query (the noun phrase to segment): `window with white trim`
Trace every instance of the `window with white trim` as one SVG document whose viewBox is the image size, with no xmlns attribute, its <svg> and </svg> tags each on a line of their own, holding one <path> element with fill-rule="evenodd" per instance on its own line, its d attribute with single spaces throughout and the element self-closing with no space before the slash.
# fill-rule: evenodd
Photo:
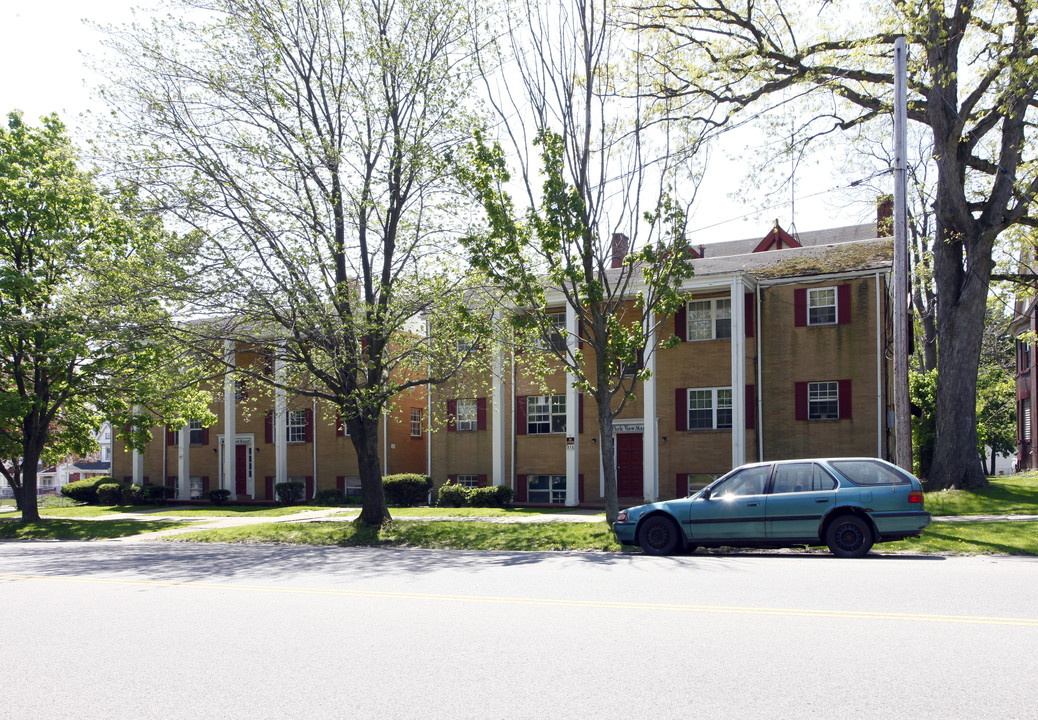
<svg viewBox="0 0 1038 720">
<path fill-rule="evenodd" d="M 566 499 L 566 475 L 528 475 L 527 498 L 529 503 L 564 504 Z"/>
<path fill-rule="evenodd" d="M 528 396 L 527 401 L 527 434 L 543 434 L 566 433 L 566 395 L 554 395 L 552 396 Z"/>
<path fill-rule="evenodd" d="M 555 312 L 546 314 L 550 328 L 550 342 L 545 343 L 542 338 L 538 346 L 546 350 L 553 349 L 559 351 L 564 351 L 566 346 L 566 316 L 565 312 Z"/>
<path fill-rule="evenodd" d="M 287 442 L 294 443 L 300 443 L 305 442 L 306 434 L 306 410 L 291 410 L 286 413 L 287 435 Z"/>
<path fill-rule="evenodd" d="M 478 415 L 477 406 L 477 400 L 473 398 L 467 399 L 458 399 L 456 402 L 455 426 L 457 431 L 475 431 L 477 428 Z"/>
<path fill-rule="evenodd" d="M 457 480 L 456 479 L 457 484 L 469 488 L 476 488 L 479 486 L 478 479 L 478 475 L 468 474 L 460 474 L 456 476 Z"/>
<path fill-rule="evenodd" d="M 688 393 L 688 430 L 726 429 L 732 427 L 732 389 L 728 388 L 689 388 Z"/>
<path fill-rule="evenodd" d="M 189 420 L 188 424 L 189 428 L 189 445 L 203 445 L 204 430 L 200 421 L 201 420 Z"/>
<path fill-rule="evenodd" d="M 686 333 L 688 341 L 720 339 L 731 338 L 731 298 L 716 298 L 710 299 L 691 301 L 687 303 L 687 318 Z"/>
<path fill-rule="evenodd" d="M 189 476 L 189 499 L 194 500 L 204 499 L 204 494 L 203 489 L 204 485 L 202 476 Z M 178 498 L 180 493 L 179 482 L 179 476 L 176 484 Z"/>
<path fill-rule="evenodd" d="M 831 287 L 825 288 L 807 289 L 807 315 L 808 325 L 814 325 L 833 324 L 837 323 L 837 287 Z"/>
<path fill-rule="evenodd" d="M 1022 400 L 1022 438 L 1024 442 L 1031 442 L 1031 402 L 1029 398 Z"/>
<path fill-rule="evenodd" d="M 837 381 L 826 381 L 824 382 L 808 382 L 808 420 L 839 419 L 839 385 Z"/>
<path fill-rule="evenodd" d="M 422 437 L 422 408 L 410 408 L 410 437 Z"/>
</svg>

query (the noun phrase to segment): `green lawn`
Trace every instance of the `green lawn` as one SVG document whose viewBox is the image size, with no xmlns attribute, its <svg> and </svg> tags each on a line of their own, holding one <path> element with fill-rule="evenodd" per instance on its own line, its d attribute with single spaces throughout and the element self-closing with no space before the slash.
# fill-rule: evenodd
<svg viewBox="0 0 1038 720">
<path fill-rule="evenodd" d="M 438 549 L 547 551 L 552 550 L 620 550 L 619 546 L 604 523 L 558 523 L 516 524 L 440 521 L 398 521 L 385 524 L 379 531 L 358 528 L 351 522 L 290 523 L 273 523 L 189 533 L 176 536 L 175 541 L 258 543 L 284 543 L 308 545 L 421 547 Z"/>
<path fill-rule="evenodd" d="M 880 552 L 920 552 L 930 554 L 963 554 L 968 555 L 989 554 L 1038 555 L 1038 522 L 1033 521 L 1025 522 L 1016 521 L 1004 522 L 974 522 L 934 522 L 926 529 L 921 537 L 877 545 L 874 550 Z"/>
<path fill-rule="evenodd" d="M 63 519 L 47 519 L 32 523 L 22 523 L 19 519 L 0 516 L 0 539 L 43 540 L 103 540 L 180 527 L 188 523 L 169 521 L 114 520 L 102 521 Z"/>
<path fill-rule="evenodd" d="M 1031 514 L 1038 515 L 1038 472 L 1028 472 L 1016 475 L 992 477 L 990 487 L 977 491 L 949 490 L 925 493 L 924 508 L 934 515 L 1014 514 Z"/>
</svg>

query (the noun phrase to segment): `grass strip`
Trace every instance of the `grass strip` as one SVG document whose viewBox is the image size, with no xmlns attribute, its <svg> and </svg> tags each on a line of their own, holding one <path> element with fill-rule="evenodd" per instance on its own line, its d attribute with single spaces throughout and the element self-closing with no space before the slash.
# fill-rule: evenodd
<svg viewBox="0 0 1038 720">
<path fill-rule="evenodd" d="M 993 522 L 989 521 L 970 522 L 935 522 L 926 528 L 921 537 L 877 545 L 874 550 L 880 552 L 916 552 L 928 554 L 978 555 L 985 554 L 1038 555 L 1038 522 L 1014 521 Z"/>
<path fill-rule="evenodd" d="M 175 536 L 174 541 L 250 543 L 285 543 L 303 545 L 374 546 L 489 551 L 519 550 L 536 551 L 575 550 L 591 551 L 600 550 L 617 551 L 620 546 L 604 523 L 557 523 L 517 524 L 439 521 L 410 522 L 393 520 L 377 530 L 359 527 L 351 522 L 289 523 L 272 523 L 194 532 Z"/>
<path fill-rule="evenodd" d="M 978 490 L 947 490 L 925 493 L 925 509 L 935 515 L 1028 514 L 1038 515 L 1038 472 L 1030 472 L 1017 475 L 990 477 L 990 487 Z"/>
<path fill-rule="evenodd" d="M 0 518 L 0 539 L 29 540 L 100 540 L 131 536 L 149 532 L 181 527 L 189 523 L 166 521 L 112 520 L 100 522 L 88 520 L 62 519 L 45 519 L 38 522 L 24 523 L 17 519 Z"/>
</svg>

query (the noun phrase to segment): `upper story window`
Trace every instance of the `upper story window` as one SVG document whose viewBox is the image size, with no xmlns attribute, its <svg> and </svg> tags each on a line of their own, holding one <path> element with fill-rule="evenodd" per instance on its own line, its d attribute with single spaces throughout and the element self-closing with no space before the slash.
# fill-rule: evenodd
<svg viewBox="0 0 1038 720">
<path fill-rule="evenodd" d="M 723 339 L 731 337 L 731 298 L 717 298 L 687 302 L 687 315 L 686 337 L 688 341 L 701 340 Z"/>
<path fill-rule="evenodd" d="M 1029 343 L 1018 339 L 1018 368 L 1021 373 L 1030 369 L 1031 362 L 1031 348 Z"/>
<path fill-rule="evenodd" d="M 724 429 L 732 427 L 732 388 L 690 388 L 688 392 L 688 401 L 687 405 L 688 417 L 687 429 L 694 430 Z"/>
<path fill-rule="evenodd" d="M 540 341 L 540 348 L 547 350 L 552 349 L 561 352 L 565 350 L 566 346 L 566 316 L 565 312 L 549 312 L 546 316 L 550 325 L 549 338 L 549 342 L 546 343 L 543 338 Z"/>
<path fill-rule="evenodd" d="M 526 399 L 527 429 L 528 434 L 566 433 L 566 395 L 555 395 L 553 396 L 530 396 Z"/>
<path fill-rule="evenodd" d="M 305 442 L 306 438 L 306 431 L 307 419 L 305 410 L 294 410 L 286 412 L 287 426 L 287 442 L 300 443 Z"/>
<path fill-rule="evenodd" d="M 189 445 L 206 445 L 204 428 L 199 420 L 189 420 Z"/>
<path fill-rule="evenodd" d="M 422 437 L 422 408 L 410 408 L 410 437 Z"/>
<path fill-rule="evenodd" d="M 477 407 L 477 401 L 474 397 L 469 399 L 458 399 L 456 406 L 456 415 L 455 422 L 457 431 L 473 431 L 477 429 L 478 416 Z"/>
<path fill-rule="evenodd" d="M 837 290 L 835 286 L 826 288 L 810 289 L 807 292 L 808 310 L 808 325 L 836 324 L 837 320 Z"/>
</svg>

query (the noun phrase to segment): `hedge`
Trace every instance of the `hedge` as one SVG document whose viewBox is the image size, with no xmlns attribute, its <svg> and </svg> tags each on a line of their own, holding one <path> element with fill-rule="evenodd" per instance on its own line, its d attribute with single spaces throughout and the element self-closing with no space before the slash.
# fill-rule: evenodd
<svg viewBox="0 0 1038 720">
<path fill-rule="evenodd" d="M 422 505 L 428 505 L 429 493 L 433 486 L 432 478 L 419 474 L 398 474 L 383 477 L 383 487 L 387 504 L 392 506 L 403 507 Z"/>
<path fill-rule="evenodd" d="M 61 494 L 75 501 L 90 504 L 98 504 L 98 499 L 97 488 L 103 484 L 114 484 L 119 485 L 120 482 L 109 476 L 100 476 L 71 482 L 61 487 Z"/>
</svg>

